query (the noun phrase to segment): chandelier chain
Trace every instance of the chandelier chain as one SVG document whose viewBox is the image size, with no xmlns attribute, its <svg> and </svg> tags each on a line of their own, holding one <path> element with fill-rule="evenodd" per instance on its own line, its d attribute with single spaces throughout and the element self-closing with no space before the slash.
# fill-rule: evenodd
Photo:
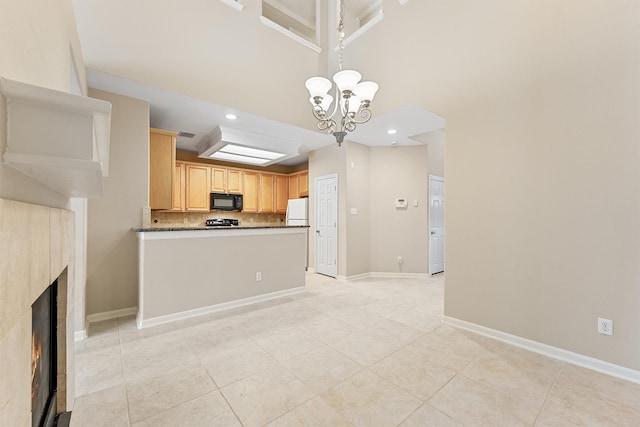
<svg viewBox="0 0 640 427">
<path fill-rule="evenodd" d="M 344 42 L 343 42 L 345 34 L 344 31 L 344 1 L 340 0 L 339 22 L 337 27 L 338 41 L 339 52 L 338 59 L 338 64 L 340 72 L 343 68 L 343 56 Z"/>
</svg>

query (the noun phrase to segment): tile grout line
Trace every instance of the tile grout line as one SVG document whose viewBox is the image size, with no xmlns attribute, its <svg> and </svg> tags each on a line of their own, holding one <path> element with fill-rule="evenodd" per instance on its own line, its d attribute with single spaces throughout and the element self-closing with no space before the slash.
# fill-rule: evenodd
<svg viewBox="0 0 640 427">
<path fill-rule="evenodd" d="M 547 392 L 544 400 L 533 422 L 532 426 L 536 425 L 540 416 L 544 410 L 545 407 L 554 388 L 555 388 L 558 381 L 565 367 L 567 362 L 562 362 L 562 363 L 556 375 L 552 384 Z"/>
</svg>

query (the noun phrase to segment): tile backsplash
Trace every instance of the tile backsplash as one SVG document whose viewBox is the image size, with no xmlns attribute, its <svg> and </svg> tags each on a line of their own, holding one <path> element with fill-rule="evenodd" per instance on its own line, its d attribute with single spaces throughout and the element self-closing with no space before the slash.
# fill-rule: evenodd
<svg viewBox="0 0 640 427">
<path fill-rule="evenodd" d="M 239 220 L 239 226 L 262 226 L 285 225 L 285 214 L 279 214 L 247 213 L 228 211 L 196 212 L 161 212 L 151 211 L 151 221 L 150 226 L 155 227 L 204 227 L 206 219 L 221 218 L 229 218 Z"/>
</svg>

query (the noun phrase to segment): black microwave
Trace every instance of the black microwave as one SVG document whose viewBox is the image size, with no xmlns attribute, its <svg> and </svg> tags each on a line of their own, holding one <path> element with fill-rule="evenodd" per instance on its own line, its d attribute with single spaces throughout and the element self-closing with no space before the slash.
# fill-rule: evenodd
<svg viewBox="0 0 640 427">
<path fill-rule="evenodd" d="M 211 193 L 210 198 L 210 210 L 242 211 L 243 205 L 243 195 L 239 194 Z"/>
</svg>

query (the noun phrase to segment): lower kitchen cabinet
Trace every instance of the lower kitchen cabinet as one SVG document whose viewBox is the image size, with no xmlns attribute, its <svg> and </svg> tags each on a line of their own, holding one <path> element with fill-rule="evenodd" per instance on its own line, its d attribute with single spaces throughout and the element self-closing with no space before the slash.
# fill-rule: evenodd
<svg viewBox="0 0 640 427">
<path fill-rule="evenodd" d="M 187 164 L 185 169 L 186 183 L 185 206 L 185 210 L 189 212 L 206 212 L 210 211 L 210 200 L 209 200 L 211 177 L 211 168 L 208 166 L 202 166 Z"/>
</svg>

